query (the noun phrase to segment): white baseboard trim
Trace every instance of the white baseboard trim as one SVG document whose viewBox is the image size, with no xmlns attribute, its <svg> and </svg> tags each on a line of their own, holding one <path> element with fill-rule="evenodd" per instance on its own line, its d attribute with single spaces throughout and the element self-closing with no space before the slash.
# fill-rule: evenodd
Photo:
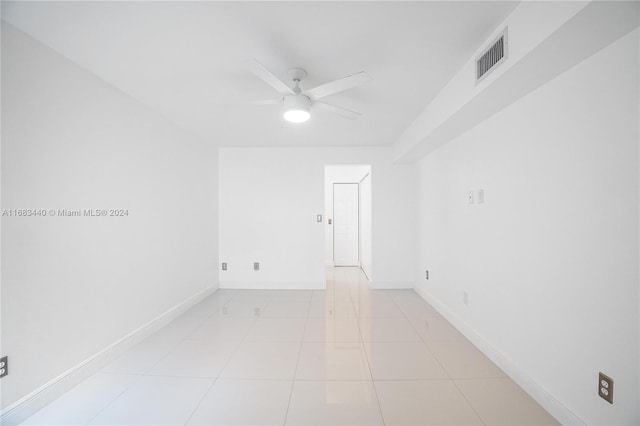
<svg viewBox="0 0 640 426">
<path fill-rule="evenodd" d="M 10 405 L 0 412 L 0 425 L 17 425 L 48 404 L 99 370 L 126 350 L 152 334 L 175 319 L 218 289 L 218 285 L 208 287 L 156 317 L 90 357 L 56 377 Z"/>
<path fill-rule="evenodd" d="M 258 289 L 275 290 L 324 290 L 326 287 L 326 281 L 321 281 L 303 282 L 299 281 L 287 282 L 247 282 L 249 281 L 235 282 L 224 281 L 220 283 L 220 289 L 249 289 L 254 290 Z"/>
<path fill-rule="evenodd" d="M 574 414 L 565 406 L 550 394 L 534 380 L 523 371 L 512 361 L 495 347 L 473 328 L 461 318 L 450 310 L 439 300 L 427 292 L 418 288 L 413 289 L 434 308 L 493 362 L 499 367 L 557 420 L 564 425 L 583 425 L 587 424 Z"/>
<path fill-rule="evenodd" d="M 369 283 L 370 288 L 375 289 L 414 289 L 414 282 L 390 281 L 376 281 L 374 280 Z"/>
</svg>

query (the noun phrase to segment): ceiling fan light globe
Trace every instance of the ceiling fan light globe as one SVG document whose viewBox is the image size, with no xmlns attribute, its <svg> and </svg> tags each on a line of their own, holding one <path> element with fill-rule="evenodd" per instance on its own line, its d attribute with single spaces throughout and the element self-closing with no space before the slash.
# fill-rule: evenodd
<svg viewBox="0 0 640 426">
<path fill-rule="evenodd" d="M 304 110 L 291 109 L 284 112 L 284 116 L 285 120 L 294 123 L 300 123 L 305 122 L 310 119 L 310 114 L 308 111 Z"/>
</svg>

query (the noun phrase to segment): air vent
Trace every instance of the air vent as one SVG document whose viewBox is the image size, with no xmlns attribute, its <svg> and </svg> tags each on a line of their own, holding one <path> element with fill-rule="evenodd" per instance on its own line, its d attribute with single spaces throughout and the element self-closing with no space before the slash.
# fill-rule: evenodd
<svg viewBox="0 0 640 426">
<path fill-rule="evenodd" d="M 507 37 L 507 28 L 505 28 L 498 38 L 484 51 L 479 56 L 476 61 L 476 84 L 480 82 L 485 77 L 507 58 L 508 54 Z"/>
</svg>

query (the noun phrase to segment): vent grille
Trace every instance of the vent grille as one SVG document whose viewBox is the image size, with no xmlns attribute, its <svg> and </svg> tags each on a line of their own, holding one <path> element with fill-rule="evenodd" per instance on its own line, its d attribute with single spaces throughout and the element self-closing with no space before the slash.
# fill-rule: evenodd
<svg viewBox="0 0 640 426">
<path fill-rule="evenodd" d="M 476 83 L 480 82 L 483 78 L 507 57 L 507 29 L 505 28 L 501 35 L 495 40 L 493 44 L 478 57 L 476 61 Z"/>
</svg>

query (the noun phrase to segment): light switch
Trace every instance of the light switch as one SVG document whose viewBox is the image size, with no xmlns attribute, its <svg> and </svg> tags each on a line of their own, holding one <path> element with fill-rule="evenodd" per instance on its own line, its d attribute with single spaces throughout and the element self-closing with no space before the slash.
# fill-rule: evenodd
<svg viewBox="0 0 640 426">
<path fill-rule="evenodd" d="M 484 191 L 483 189 L 479 189 L 477 195 L 478 200 L 478 204 L 483 204 L 484 202 Z"/>
<path fill-rule="evenodd" d="M 322 222 L 322 216 L 323 215 L 319 214 L 317 216 L 317 222 Z"/>
<path fill-rule="evenodd" d="M 474 204 L 474 191 L 469 191 L 468 194 L 468 203 L 470 204 Z"/>
</svg>

